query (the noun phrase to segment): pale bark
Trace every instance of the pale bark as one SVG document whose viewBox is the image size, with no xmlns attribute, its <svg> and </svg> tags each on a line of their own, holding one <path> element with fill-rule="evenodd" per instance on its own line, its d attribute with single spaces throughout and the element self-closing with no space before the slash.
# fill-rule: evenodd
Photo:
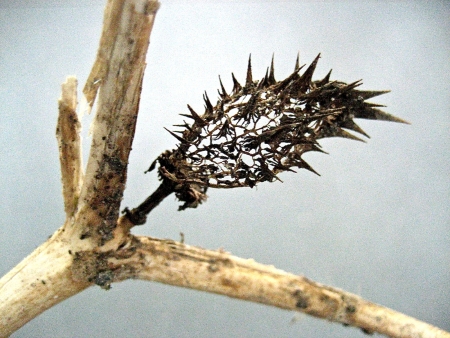
<svg viewBox="0 0 450 338">
<path fill-rule="evenodd" d="M 21 262 L 0 280 L 0 337 L 6 337 L 48 308 L 94 284 L 107 288 L 114 282 L 130 279 L 142 279 L 225 295 L 231 297 L 302 312 L 321 318 L 361 328 L 366 332 L 378 332 L 393 337 L 450 337 L 449 333 L 407 316 L 364 300 L 358 296 L 247 259 L 235 257 L 226 252 L 206 250 L 169 240 L 162 240 L 131 235 L 129 230 L 133 225 L 127 217 L 119 217 L 119 209 L 126 181 L 128 158 L 133 140 L 149 38 L 158 6 L 158 1 L 109 0 L 105 11 L 104 26 L 96 61 L 83 91 L 91 108 L 97 100 L 97 110 L 92 131 L 92 144 L 84 178 L 82 172 L 79 132 L 80 126 L 76 112 L 76 80 L 70 77 L 63 86 L 57 132 L 60 154 L 66 222 L 55 234 Z"/>
<path fill-rule="evenodd" d="M 93 284 L 85 280 L 74 280 L 71 267 L 73 263 L 73 258 L 69 251 L 71 246 L 72 238 L 66 234 L 63 227 L 57 231 L 54 235 L 27 257 L 0 280 L 0 337 L 7 337 L 21 327 L 47 309 L 85 289 L 85 288 Z"/>
</svg>

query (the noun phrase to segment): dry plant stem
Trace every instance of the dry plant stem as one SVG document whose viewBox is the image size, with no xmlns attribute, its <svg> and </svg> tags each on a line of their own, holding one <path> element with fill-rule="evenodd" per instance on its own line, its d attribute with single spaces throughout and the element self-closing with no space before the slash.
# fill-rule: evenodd
<svg viewBox="0 0 450 338">
<path fill-rule="evenodd" d="M 63 193 L 67 218 L 63 226 L 54 235 L 0 279 L 0 337 L 8 336 L 45 310 L 91 285 L 95 282 L 87 277 L 92 271 L 72 269 L 78 252 L 101 252 L 117 248 L 126 238 L 129 228 L 116 229 L 120 203 L 125 185 L 127 163 L 135 128 L 144 69 L 150 34 L 158 5 L 158 1 L 128 0 L 111 0 L 106 4 L 104 20 L 104 27 L 99 54 L 92 73 L 96 74 L 95 85 L 100 84 L 100 93 L 98 97 L 98 110 L 93 126 L 92 143 L 85 178 L 81 187 L 80 149 L 78 136 L 79 124 L 74 113 L 76 102 L 75 81 L 71 79 L 63 86 L 57 135 L 59 141 L 62 169 Z M 97 87 L 88 92 L 91 104 L 96 95 Z M 96 267 L 98 262 L 86 262 L 87 266 Z"/>
<path fill-rule="evenodd" d="M 270 266 L 260 264 L 250 259 L 239 258 L 222 251 L 211 251 L 169 240 L 162 240 L 145 237 L 133 237 L 126 247 L 118 251 L 108 259 L 110 267 L 114 270 L 115 280 L 133 278 L 154 281 L 225 295 L 231 297 L 274 306 L 288 310 L 300 311 L 313 316 L 363 329 L 365 333 L 377 332 L 392 337 L 444 337 L 449 338 L 450 334 L 433 326 L 392 310 L 367 301 L 356 295 L 311 281 L 304 277 L 291 274 Z"/>
<path fill-rule="evenodd" d="M 153 23 L 158 3 L 153 1 L 122 1 L 107 2 L 112 7 L 105 9 L 105 26 L 110 29 L 104 29 L 95 65 L 85 87 L 85 95 L 89 97 L 95 96 L 93 92 L 86 92 L 90 82 L 101 83 L 100 91 L 97 96 L 98 106 L 93 126 L 92 144 L 86 170 L 85 178 L 78 205 L 78 215 L 75 222 L 81 236 L 102 246 L 114 238 L 113 233 L 115 229 L 119 215 L 120 204 L 125 186 L 129 153 L 132 145 L 137 117 L 142 83 L 145 66 L 145 58 L 149 41 L 149 36 Z M 107 250 L 113 247 L 117 242 L 113 241 L 101 250 Z M 109 34 L 113 34 L 114 39 L 104 37 Z M 120 19 L 116 17 L 120 12 Z M 107 71 L 103 76 L 105 67 Z M 99 66 L 102 70 L 98 71 Z"/>
</svg>

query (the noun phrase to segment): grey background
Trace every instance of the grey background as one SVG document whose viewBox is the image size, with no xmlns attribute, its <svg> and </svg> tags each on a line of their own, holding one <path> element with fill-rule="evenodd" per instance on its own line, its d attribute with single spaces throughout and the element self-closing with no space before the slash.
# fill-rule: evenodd
<svg viewBox="0 0 450 338">
<path fill-rule="evenodd" d="M 202 112 L 202 94 L 205 89 L 211 98 L 216 97 L 219 73 L 227 88 L 231 88 L 231 71 L 243 82 L 248 54 L 252 53 L 254 77 L 262 77 L 274 51 L 277 80 L 286 77 L 293 69 L 297 51 L 301 52 L 301 63 L 309 63 L 322 52 L 315 78 L 321 78 L 333 67 L 332 78 L 350 82 L 363 77 L 365 89 L 392 89 L 391 93 L 372 100 L 387 105 L 387 111 L 412 122 L 411 126 L 377 121 L 359 121 L 371 138 L 367 144 L 341 139 L 324 140 L 322 145 L 331 155 L 311 154 L 306 158 L 322 176 L 318 177 L 306 171 L 282 175 L 283 183 L 263 184 L 252 190 L 210 191 L 208 202 L 197 209 L 178 212 L 175 198 L 169 198 L 151 214 L 147 224 L 132 231 L 137 234 L 176 239 L 184 232 L 187 243 L 213 249 L 223 248 L 241 257 L 248 257 L 312 279 L 357 293 L 368 299 L 450 330 L 450 233 L 449 116 L 450 4 L 445 2 L 256 2 L 166 1 L 162 3 L 152 35 L 137 131 L 129 166 L 129 179 L 123 206 L 137 206 L 157 185 L 155 174 L 142 174 L 159 153 L 174 146 L 175 141 L 163 128 L 181 122 L 187 103 Z M 101 30 L 103 1 L 30 2 L 2 0 L 0 4 L 0 202 L 0 274 L 4 274 L 55 231 L 64 220 L 55 129 L 60 85 L 67 75 L 77 75 L 82 88 L 94 59 Z M 119 337 L 123 336 L 174 337 L 365 337 L 360 331 L 286 311 L 209 294 L 147 282 L 129 281 L 117 284 L 108 292 L 94 287 L 52 308 L 18 331 L 13 337 Z M 84 117 L 85 159 L 89 147 L 88 131 L 89 117 Z"/>
</svg>

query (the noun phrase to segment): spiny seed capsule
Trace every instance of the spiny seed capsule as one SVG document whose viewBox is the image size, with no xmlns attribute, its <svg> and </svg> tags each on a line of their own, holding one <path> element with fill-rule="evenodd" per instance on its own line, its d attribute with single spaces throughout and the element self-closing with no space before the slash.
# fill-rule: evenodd
<svg viewBox="0 0 450 338">
<path fill-rule="evenodd" d="M 245 85 L 241 85 L 232 73 L 233 87 L 230 93 L 226 91 L 219 76 L 220 88 L 218 101 L 214 106 L 205 92 L 204 96 L 205 110 L 203 115 L 197 113 L 188 105 L 189 114 L 180 114 L 192 121 L 177 125 L 183 130 L 169 131 L 179 142 L 176 149 L 161 154 L 148 170 L 152 170 L 158 161 L 160 179 L 172 181 L 177 196 L 184 204 L 179 208 L 195 207 L 206 198 L 207 187 L 217 188 L 253 187 L 260 182 L 279 180 L 278 173 L 304 168 L 317 174 L 314 170 L 302 157 L 304 153 L 312 151 L 322 152 L 318 139 L 329 137 L 341 137 L 363 141 L 350 131 L 369 137 L 353 120 L 356 118 L 408 123 L 379 109 L 383 106 L 365 101 L 389 91 L 363 91 L 355 89 L 363 83 L 359 80 L 348 84 L 343 82 L 330 80 L 331 70 L 323 79 L 314 81 L 312 77 L 319 59 L 320 53 L 302 74 L 298 56 L 296 62 L 294 72 L 282 81 L 275 81 L 273 57 L 264 77 L 259 81 L 254 81 L 251 68 L 251 58 L 249 58 Z"/>
</svg>

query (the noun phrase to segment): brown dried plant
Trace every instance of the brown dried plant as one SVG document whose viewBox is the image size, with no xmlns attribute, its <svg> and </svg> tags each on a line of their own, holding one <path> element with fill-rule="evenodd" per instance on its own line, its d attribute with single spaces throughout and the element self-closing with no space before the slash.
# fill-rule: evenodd
<svg viewBox="0 0 450 338">
<path fill-rule="evenodd" d="M 195 208 L 206 199 L 206 189 L 211 188 L 222 188 L 253 187 L 261 182 L 280 180 L 278 174 L 284 171 L 295 172 L 294 168 L 306 169 L 318 174 L 301 156 L 310 151 L 323 152 L 317 140 L 328 137 L 341 137 L 363 141 L 350 131 L 369 137 L 355 122 L 355 118 L 408 123 L 379 109 L 383 105 L 367 102 L 366 100 L 390 91 L 365 91 L 355 89 L 363 83 L 359 80 L 348 84 L 340 81 L 330 80 L 331 70 L 323 79 L 313 81 L 312 77 L 319 59 L 320 53 L 302 74 L 298 55 L 294 72 L 282 81 L 275 81 L 273 59 L 261 81 L 253 80 L 251 58 L 249 58 L 245 85 L 241 85 L 232 73 L 233 87 L 231 93 L 227 93 L 219 77 L 220 85 L 218 102 L 213 106 L 207 94 L 203 95 L 206 110 L 203 115 L 198 114 L 188 104 L 189 114 L 180 114 L 193 122 L 175 125 L 183 130 L 169 131 L 179 142 L 176 149 L 165 151 L 153 162 L 148 171 L 152 171 L 159 163 L 158 171 L 159 177 L 162 182 L 159 188 L 137 208 L 123 211 L 134 224 L 144 224 L 146 216 L 160 201 L 173 192 L 183 204 L 178 209 Z"/>
</svg>

